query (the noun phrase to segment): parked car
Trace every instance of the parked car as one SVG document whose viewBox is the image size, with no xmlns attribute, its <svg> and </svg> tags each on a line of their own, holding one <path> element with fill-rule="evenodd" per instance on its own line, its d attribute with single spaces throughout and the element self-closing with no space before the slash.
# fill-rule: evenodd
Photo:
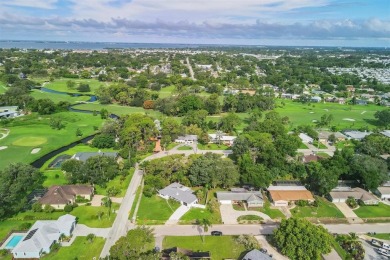
<svg viewBox="0 0 390 260">
<path fill-rule="evenodd" d="M 375 239 L 372 239 L 371 242 L 371 244 L 375 246 L 382 247 L 382 242 Z"/>
<path fill-rule="evenodd" d="M 386 256 L 390 256 L 390 251 L 382 248 L 379 248 L 378 251 L 378 253 L 383 255 Z"/>
<path fill-rule="evenodd" d="M 383 249 L 390 250 L 390 245 L 386 243 L 383 243 L 382 246 Z"/>
<path fill-rule="evenodd" d="M 266 254 L 267 253 L 267 249 L 265 249 L 261 248 L 260 250 L 261 252 Z"/>
<path fill-rule="evenodd" d="M 214 236 L 222 236 L 223 235 L 221 231 L 211 231 L 211 235 Z"/>
</svg>

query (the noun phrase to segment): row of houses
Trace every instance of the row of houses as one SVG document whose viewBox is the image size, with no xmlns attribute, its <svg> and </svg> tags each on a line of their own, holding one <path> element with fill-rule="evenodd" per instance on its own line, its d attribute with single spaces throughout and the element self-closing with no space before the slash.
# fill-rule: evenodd
<svg viewBox="0 0 390 260">
<path fill-rule="evenodd" d="M 214 134 L 210 134 L 208 135 L 209 139 L 209 143 L 220 143 L 229 146 L 233 145 L 234 141 L 237 137 L 235 136 L 231 136 L 223 134 L 223 135 Z M 176 139 L 175 140 L 176 143 L 189 144 L 197 143 L 198 139 L 197 135 L 183 135 L 185 136 L 180 136 Z"/>
<path fill-rule="evenodd" d="M 329 142 L 330 135 L 334 135 L 337 141 L 354 140 L 361 140 L 365 138 L 367 136 L 372 134 L 374 132 L 367 131 L 349 130 L 345 130 L 341 132 L 318 131 L 318 141 L 325 144 Z M 300 133 L 299 136 L 303 143 L 309 143 L 309 144 L 313 143 L 314 139 L 305 133 Z M 390 130 L 386 130 L 379 132 L 381 134 L 387 137 L 390 137 Z"/>
</svg>

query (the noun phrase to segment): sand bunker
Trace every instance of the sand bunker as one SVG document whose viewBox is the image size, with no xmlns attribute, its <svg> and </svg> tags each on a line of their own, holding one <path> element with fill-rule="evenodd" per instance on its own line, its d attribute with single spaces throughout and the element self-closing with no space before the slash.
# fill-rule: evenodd
<svg viewBox="0 0 390 260">
<path fill-rule="evenodd" d="M 35 154 L 39 152 L 41 149 L 42 148 L 34 148 L 31 152 L 31 154 Z"/>
<path fill-rule="evenodd" d="M 4 150 L 8 148 L 8 146 L 0 146 L 0 150 Z"/>
<path fill-rule="evenodd" d="M 366 113 L 366 111 L 364 111 L 360 114 L 362 114 Z"/>
<path fill-rule="evenodd" d="M 314 120 L 311 121 L 313 122 L 318 122 L 318 121 L 314 119 Z"/>
<path fill-rule="evenodd" d="M 323 109 L 328 112 L 330 110 L 328 109 Z"/>
<path fill-rule="evenodd" d="M 348 121 L 352 121 L 352 122 L 356 120 L 349 118 L 343 118 L 343 120 Z"/>
<path fill-rule="evenodd" d="M 312 114 L 315 112 L 308 112 Z"/>
</svg>

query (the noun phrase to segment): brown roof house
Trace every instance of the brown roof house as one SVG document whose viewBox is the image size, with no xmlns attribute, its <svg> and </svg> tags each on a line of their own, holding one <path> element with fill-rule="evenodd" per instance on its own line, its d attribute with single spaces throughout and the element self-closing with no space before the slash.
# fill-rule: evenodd
<svg viewBox="0 0 390 260">
<path fill-rule="evenodd" d="M 39 203 L 43 205 L 49 205 L 57 209 L 63 209 L 66 205 L 75 203 L 77 197 L 79 196 L 89 200 L 92 198 L 94 189 L 93 187 L 86 185 L 64 185 L 62 186 L 54 186 L 50 187 L 43 197 L 38 200 Z"/>
<path fill-rule="evenodd" d="M 350 197 L 354 198 L 355 200 L 360 201 L 366 205 L 377 205 L 379 202 L 377 198 L 374 195 L 367 191 L 359 187 L 353 188 L 346 186 L 339 186 L 335 188 L 329 193 L 330 200 L 333 202 L 346 202 L 346 200 Z"/>
<path fill-rule="evenodd" d="M 297 184 L 291 183 L 293 184 L 284 184 L 282 185 L 278 184 L 269 186 L 267 190 L 268 190 L 271 199 L 275 207 L 276 206 L 288 206 L 289 201 L 290 202 L 295 202 L 301 200 L 305 200 L 310 202 L 314 202 L 314 198 L 311 193 L 311 192 L 307 190 L 304 186 Z"/>
</svg>

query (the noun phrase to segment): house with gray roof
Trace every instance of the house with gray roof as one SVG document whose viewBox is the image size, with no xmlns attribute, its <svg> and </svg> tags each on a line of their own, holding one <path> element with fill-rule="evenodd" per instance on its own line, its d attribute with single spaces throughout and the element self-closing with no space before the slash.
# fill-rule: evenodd
<svg viewBox="0 0 390 260">
<path fill-rule="evenodd" d="M 344 131 L 344 133 L 347 137 L 348 139 L 361 140 L 365 137 L 373 133 L 371 132 L 366 132 L 366 131 L 364 132 L 351 130 L 348 130 Z"/>
<path fill-rule="evenodd" d="M 183 136 L 178 136 L 177 140 L 176 138 L 175 141 L 176 143 L 180 143 L 191 144 L 195 142 L 197 142 L 198 138 L 197 135 L 187 135 Z"/>
<path fill-rule="evenodd" d="M 232 204 L 240 202 L 244 202 L 243 201 L 247 203 L 248 207 L 261 207 L 265 204 L 264 203 L 263 197 L 260 191 L 241 191 L 237 192 L 231 191 L 220 191 L 222 192 L 217 192 L 217 197 L 218 201 L 222 204 Z"/>
<path fill-rule="evenodd" d="M 265 253 L 264 253 L 257 249 L 254 249 L 250 251 L 241 259 L 244 260 L 271 260 L 272 258 L 272 257 Z"/>
<path fill-rule="evenodd" d="M 158 191 L 158 195 L 163 198 L 166 199 L 173 199 L 179 202 L 183 205 L 190 207 L 197 203 L 198 199 L 197 198 L 193 193 L 193 192 L 190 188 L 183 185 L 175 182 L 166 187 L 165 188 Z"/>
<path fill-rule="evenodd" d="M 352 188 L 348 186 L 337 186 L 336 188 L 332 189 L 329 193 L 330 200 L 333 202 L 346 202 L 347 199 L 351 197 L 355 199 L 356 201 L 360 201 L 366 205 L 377 205 L 379 202 L 377 198 L 374 195 L 367 191 L 363 189 L 358 187 L 354 188 Z"/>
<path fill-rule="evenodd" d="M 300 133 L 299 136 L 299 137 L 302 141 L 304 143 L 311 143 L 309 144 L 313 143 L 314 139 L 313 141 L 313 138 L 304 133 Z"/>
<path fill-rule="evenodd" d="M 33 226 L 29 230 L 23 238 L 12 250 L 13 258 L 36 259 L 40 258 L 42 254 L 50 252 L 50 248 L 53 244 L 58 242 L 62 234 L 69 237 L 72 233 L 76 225 L 76 217 L 67 214 L 58 218 L 58 220 L 42 220 L 35 222 Z"/>
<path fill-rule="evenodd" d="M 100 151 L 96 152 L 79 152 L 75 154 L 70 158 L 85 162 L 90 158 L 96 156 L 104 156 L 111 157 L 115 159 L 119 158 L 118 157 L 118 153 L 116 152 L 105 152 Z"/>
</svg>

